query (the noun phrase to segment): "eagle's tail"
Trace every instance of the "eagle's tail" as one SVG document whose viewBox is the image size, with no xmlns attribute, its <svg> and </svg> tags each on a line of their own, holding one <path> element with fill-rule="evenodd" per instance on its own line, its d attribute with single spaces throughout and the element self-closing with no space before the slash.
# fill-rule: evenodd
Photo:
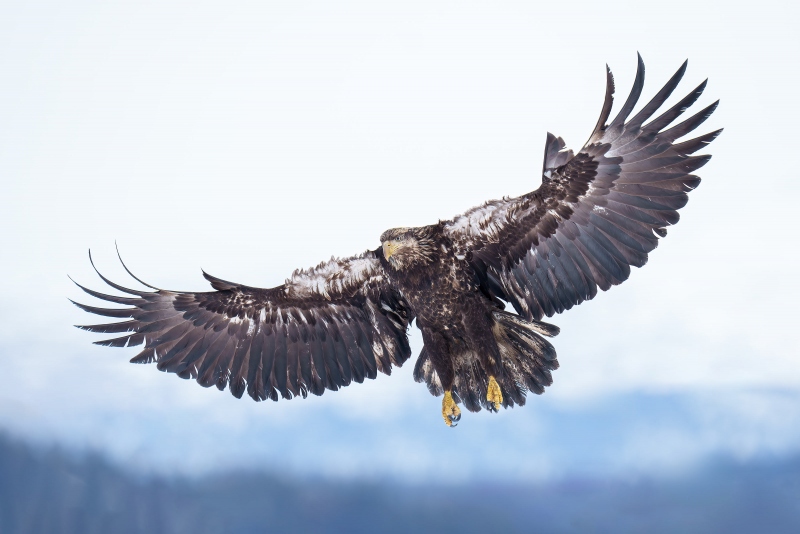
<svg viewBox="0 0 800 534">
<path fill-rule="evenodd" d="M 543 336 L 551 337 L 559 334 L 559 328 L 548 323 L 524 320 L 517 315 L 498 310 L 493 312 L 495 320 L 494 334 L 500 353 L 503 370 L 502 375 L 496 377 L 502 391 L 504 407 L 525 404 L 525 396 L 529 390 L 539 395 L 544 392 L 544 388 L 552 384 L 551 371 L 559 368 L 555 349 Z M 483 368 L 476 354 L 456 360 L 462 363 L 455 370 L 455 379 L 452 393 L 456 402 L 462 402 L 469 411 L 477 412 L 483 408 L 494 410 L 493 404 L 487 400 L 487 390 L 489 375 Z M 424 346 L 415 365 L 414 377 L 417 382 L 425 382 L 433 396 L 442 396 L 443 388 Z"/>
<path fill-rule="evenodd" d="M 503 376 L 496 377 L 502 389 L 504 406 L 524 405 L 527 391 L 542 395 L 545 387 L 552 384 L 551 371 L 559 367 L 555 347 L 542 336 L 552 337 L 558 334 L 560 330 L 557 326 L 545 322 L 524 320 L 517 315 L 502 311 L 492 312 L 496 321 L 494 331 L 501 357 Z"/>
</svg>

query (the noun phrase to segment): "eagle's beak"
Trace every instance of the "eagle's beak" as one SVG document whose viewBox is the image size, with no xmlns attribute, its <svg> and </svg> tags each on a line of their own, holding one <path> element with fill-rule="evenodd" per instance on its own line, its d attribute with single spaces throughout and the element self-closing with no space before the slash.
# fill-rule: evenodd
<svg viewBox="0 0 800 534">
<path fill-rule="evenodd" d="M 388 242 L 384 242 L 382 246 L 385 259 L 388 261 L 391 256 L 395 253 L 398 248 L 397 243 L 390 241 L 386 241 Z"/>
</svg>

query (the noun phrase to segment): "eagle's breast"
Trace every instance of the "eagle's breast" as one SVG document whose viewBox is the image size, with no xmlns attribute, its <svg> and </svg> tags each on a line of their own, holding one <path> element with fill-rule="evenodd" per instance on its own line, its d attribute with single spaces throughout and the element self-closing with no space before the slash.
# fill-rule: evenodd
<svg viewBox="0 0 800 534">
<path fill-rule="evenodd" d="M 454 248 L 448 245 L 443 237 L 437 240 L 437 246 L 432 246 L 430 252 L 430 261 L 395 270 L 390 275 L 403 296 L 410 304 L 417 318 L 418 324 L 425 325 L 441 330 L 451 330 L 461 324 L 464 312 L 470 307 L 470 297 L 475 297 L 475 286 L 468 261 L 456 257 Z"/>
</svg>

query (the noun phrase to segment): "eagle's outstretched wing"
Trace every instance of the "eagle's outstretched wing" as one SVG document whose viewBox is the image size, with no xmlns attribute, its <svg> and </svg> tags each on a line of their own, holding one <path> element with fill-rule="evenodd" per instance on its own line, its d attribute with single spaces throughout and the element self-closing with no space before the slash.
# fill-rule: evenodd
<svg viewBox="0 0 800 534">
<path fill-rule="evenodd" d="M 221 391 L 228 384 L 232 394 L 238 398 L 246 391 L 254 400 L 312 394 L 321 395 L 326 388 L 334 390 L 365 378 L 375 378 L 378 370 L 390 375 L 392 364 L 400 366 L 410 355 L 406 332 L 411 316 L 405 300 L 387 283 L 381 261 L 373 250 L 351 258 L 335 259 L 311 269 L 297 271 L 282 285 L 268 290 L 227 282 L 203 273 L 216 291 L 199 293 L 167 291 L 145 284 L 156 291 L 131 290 L 98 275 L 112 287 L 134 297 L 118 297 L 97 292 L 79 285 L 89 295 L 128 307 L 120 309 L 100 308 L 74 303 L 83 310 L 103 316 L 129 319 L 123 322 L 78 327 L 93 332 L 126 334 L 97 344 L 122 347 L 144 344 L 144 349 L 130 361 L 137 363 L 157 362 L 159 370 L 176 373 L 183 378 L 194 378 L 205 387 L 216 385 Z"/>
<path fill-rule="evenodd" d="M 705 164 L 711 156 L 691 156 L 719 135 L 720 130 L 680 143 L 674 142 L 692 131 L 708 118 L 717 106 L 717 101 L 678 125 L 668 126 L 698 99 L 705 87 L 706 81 L 667 111 L 645 124 L 671 94 L 686 71 L 686 62 L 649 103 L 629 119 L 641 93 L 644 80 L 644 66 L 640 56 L 632 91 L 616 118 L 607 124 L 612 105 L 614 86 L 611 70 L 607 70 L 607 90 L 600 118 L 588 142 L 577 155 L 566 149 L 562 139 L 548 134 L 544 160 L 542 184 L 536 191 L 516 198 L 491 201 L 445 223 L 445 230 L 453 241 L 459 254 L 468 256 L 481 279 L 482 288 L 487 295 L 509 301 L 522 316 L 536 320 L 561 312 L 595 296 L 598 288 L 605 290 L 628 279 L 631 266 L 642 267 L 668 226 L 679 221 L 677 210 L 687 204 L 687 192 L 699 185 L 700 179 L 691 173 Z"/>
</svg>

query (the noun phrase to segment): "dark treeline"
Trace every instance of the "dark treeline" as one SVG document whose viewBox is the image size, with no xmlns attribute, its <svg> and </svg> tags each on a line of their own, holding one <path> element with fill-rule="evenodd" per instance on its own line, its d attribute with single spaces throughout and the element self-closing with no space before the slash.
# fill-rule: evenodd
<svg viewBox="0 0 800 534">
<path fill-rule="evenodd" d="M 5 534 L 30 533 L 176 533 L 345 532 L 349 533 L 386 532 L 502 532 L 506 533 L 615 532 L 671 533 L 675 532 L 778 533 L 800 533 L 800 459 L 739 465 L 722 461 L 687 478 L 670 480 L 608 481 L 572 481 L 528 486 L 492 484 L 476 484 L 454 487 L 353 482 L 339 483 L 287 478 L 256 473 L 234 473 L 195 479 L 134 476 L 97 456 L 77 458 L 54 449 L 38 449 L 0 435 L 0 532 Z"/>
</svg>

